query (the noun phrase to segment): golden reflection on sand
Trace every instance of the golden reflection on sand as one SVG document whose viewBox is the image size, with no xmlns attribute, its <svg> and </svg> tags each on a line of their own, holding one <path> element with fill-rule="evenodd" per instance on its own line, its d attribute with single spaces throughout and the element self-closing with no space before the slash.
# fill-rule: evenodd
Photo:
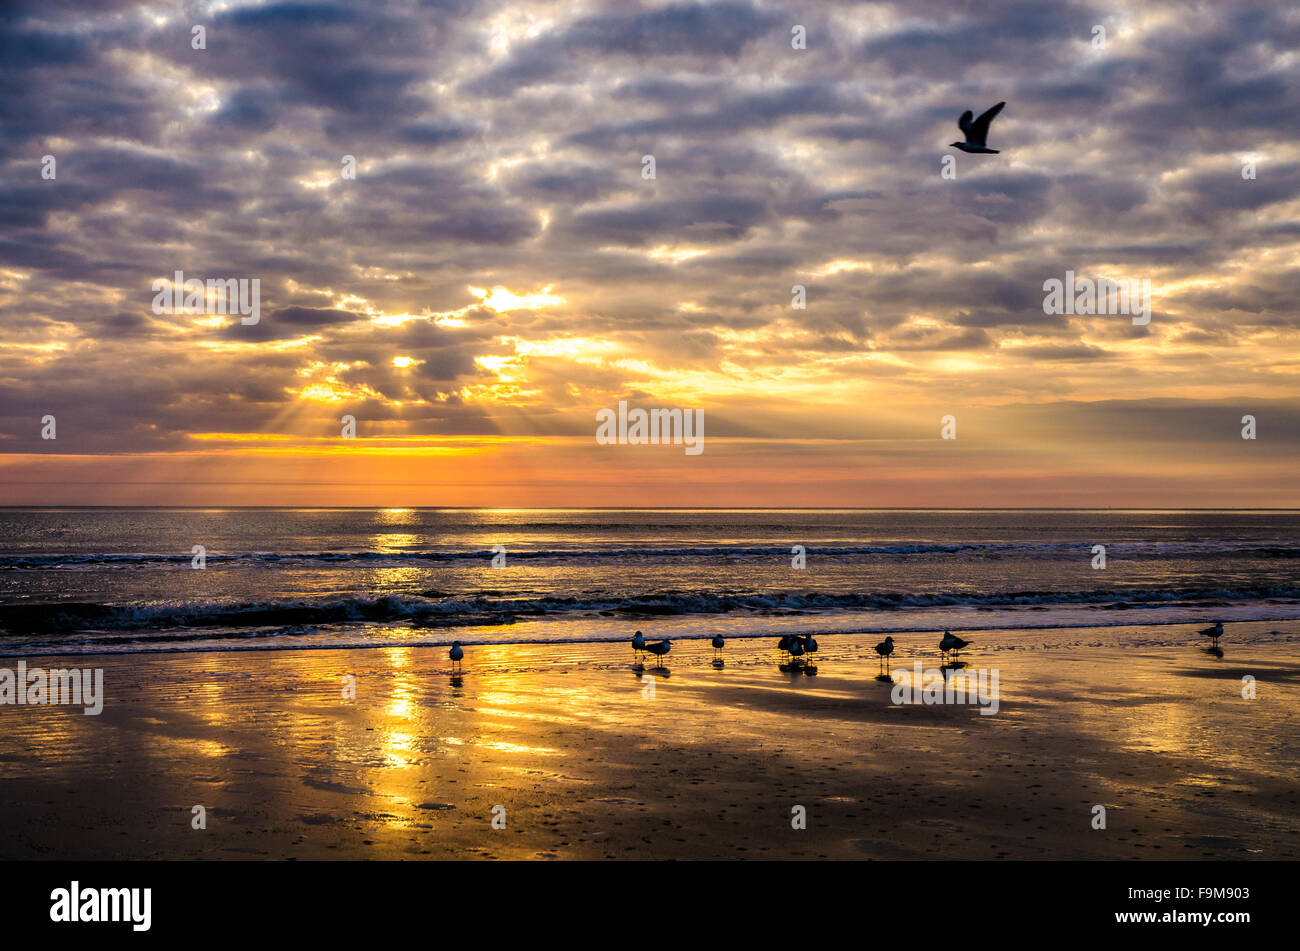
<svg viewBox="0 0 1300 951">
<path fill-rule="evenodd" d="M 412 734 L 398 731 L 390 731 L 383 737 L 383 746 L 381 750 L 385 766 L 392 767 L 405 767 L 415 765 L 416 761 L 408 755 L 415 738 Z"/>
<path fill-rule="evenodd" d="M 546 756 L 558 755 L 560 751 L 549 748 L 507 743 L 502 741 L 494 741 L 488 742 L 480 741 L 474 745 L 483 748 L 504 752 Z"/>
</svg>

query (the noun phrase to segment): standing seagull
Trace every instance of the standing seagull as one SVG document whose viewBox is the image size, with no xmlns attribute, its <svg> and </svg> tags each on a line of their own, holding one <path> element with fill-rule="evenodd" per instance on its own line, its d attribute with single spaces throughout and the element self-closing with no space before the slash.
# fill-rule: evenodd
<svg viewBox="0 0 1300 951">
<path fill-rule="evenodd" d="M 792 664 L 803 662 L 800 660 L 805 652 L 802 639 L 797 637 L 792 637 L 789 649 Z"/>
<path fill-rule="evenodd" d="M 640 659 L 639 654 L 646 650 L 646 642 L 642 632 L 637 630 L 632 639 L 631 644 L 634 651 L 634 659 L 639 662 Z"/>
<path fill-rule="evenodd" d="M 1212 638 L 1212 647 L 1217 648 L 1219 639 L 1224 633 L 1222 621 L 1216 621 L 1212 627 L 1199 631 L 1200 634 Z"/>
<path fill-rule="evenodd" d="M 884 641 L 875 646 L 875 650 L 880 657 L 882 668 L 894 650 L 894 645 L 892 636 L 887 636 Z"/>
<path fill-rule="evenodd" d="M 670 640 L 666 638 L 662 641 L 657 643 L 647 643 L 645 649 L 658 657 L 662 658 L 668 654 L 671 649 Z M 662 667 L 662 659 L 659 666 Z"/>
<path fill-rule="evenodd" d="M 999 150 L 988 148 L 986 142 L 990 124 L 1006 104 L 1003 100 L 992 107 L 975 119 L 971 110 L 966 110 L 958 120 L 959 127 L 965 136 L 965 141 L 952 142 L 950 146 L 969 153 L 997 154 Z"/>
<path fill-rule="evenodd" d="M 454 641 L 449 653 L 449 657 L 453 663 L 455 672 L 460 671 L 464 653 L 459 641 Z"/>
<path fill-rule="evenodd" d="M 970 642 L 953 635 L 949 631 L 945 630 L 939 646 L 942 654 L 948 654 L 957 652 L 969 645 Z"/>
<path fill-rule="evenodd" d="M 719 651 L 723 649 L 725 645 L 725 639 L 720 635 L 715 635 L 712 639 L 711 644 L 714 650 L 714 656 L 715 662 L 718 658 L 717 655 Z"/>
</svg>

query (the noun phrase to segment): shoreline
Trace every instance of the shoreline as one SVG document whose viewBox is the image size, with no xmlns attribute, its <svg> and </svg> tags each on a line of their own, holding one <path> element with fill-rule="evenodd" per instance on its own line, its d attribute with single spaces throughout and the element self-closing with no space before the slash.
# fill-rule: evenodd
<svg viewBox="0 0 1300 951">
<path fill-rule="evenodd" d="M 4 638 L 30 636 L 22 634 L 0 633 L 0 658 L 120 656 L 185 654 L 390 649 L 395 647 L 443 649 L 458 641 L 465 647 L 625 645 L 638 625 L 651 631 L 664 616 L 654 615 L 627 621 L 622 625 L 628 633 L 603 637 L 527 637 L 515 640 L 475 640 L 460 633 L 497 625 L 448 625 L 437 639 L 415 638 L 385 642 L 306 644 L 301 643 L 216 646 L 137 648 L 122 650 L 67 650 L 61 646 L 42 651 L 5 652 Z M 825 638 L 848 636 L 871 637 L 890 635 L 922 636 L 939 635 L 945 630 L 963 633 L 999 632 L 1010 635 L 1085 630 L 1119 632 L 1125 629 L 1188 627 L 1211 622 L 1173 618 L 1136 621 L 1121 619 L 1101 624 L 1085 624 L 1075 620 L 1044 624 L 999 624 L 977 625 L 954 623 L 943 626 L 832 628 L 796 628 L 749 633 L 722 632 L 728 642 L 774 640 L 787 633 Z M 1220 606 L 1219 613 L 1230 625 L 1294 625 L 1300 622 L 1300 612 L 1293 617 L 1238 617 Z M 703 627 L 719 621 L 718 616 L 674 615 L 671 620 Z M 683 634 L 673 631 L 669 635 L 674 642 L 709 641 L 716 632 Z M 415 630 L 393 622 L 375 622 L 375 628 L 385 624 L 392 629 Z M 529 623 L 565 623 L 568 619 L 559 616 L 552 621 L 529 619 Z M 1261 634 L 1300 635 L 1300 631 L 1257 631 Z M 190 627 L 186 632 L 201 632 L 202 627 Z M 662 635 L 647 633 L 648 639 L 656 639 Z M 1214 611 L 1200 612 L 1209 617 Z M 1149 610 L 1161 610 L 1161 606 L 1154 606 Z"/>
</svg>

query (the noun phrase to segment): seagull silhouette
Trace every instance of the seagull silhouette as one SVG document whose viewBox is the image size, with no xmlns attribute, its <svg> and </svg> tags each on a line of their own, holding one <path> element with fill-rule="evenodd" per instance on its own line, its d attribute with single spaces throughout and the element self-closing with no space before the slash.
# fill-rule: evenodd
<svg viewBox="0 0 1300 951">
<path fill-rule="evenodd" d="M 892 636 L 887 636 L 885 640 L 875 646 L 875 650 L 880 657 L 882 669 L 888 659 L 894 650 L 894 645 Z"/>
<path fill-rule="evenodd" d="M 1212 639 L 1212 644 L 1214 648 L 1218 648 L 1218 640 L 1224 634 L 1223 621 L 1216 621 L 1213 627 L 1199 631 L 1199 633 Z"/>
<path fill-rule="evenodd" d="M 939 646 L 942 654 L 950 654 L 957 652 L 969 645 L 970 642 L 951 634 L 949 631 L 945 630 Z"/>
<path fill-rule="evenodd" d="M 1004 100 L 992 107 L 975 119 L 971 110 L 966 110 L 958 120 L 959 127 L 965 136 L 965 141 L 952 142 L 951 146 L 968 153 L 978 153 L 997 154 L 1000 150 L 988 148 L 986 142 L 990 124 L 1006 104 Z"/>
<path fill-rule="evenodd" d="M 645 649 L 660 658 L 659 668 L 663 666 L 662 658 L 666 656 L 671 649 L 670 639 L 666 638 L 659 643 L 647 643 Z"/>
</svg>

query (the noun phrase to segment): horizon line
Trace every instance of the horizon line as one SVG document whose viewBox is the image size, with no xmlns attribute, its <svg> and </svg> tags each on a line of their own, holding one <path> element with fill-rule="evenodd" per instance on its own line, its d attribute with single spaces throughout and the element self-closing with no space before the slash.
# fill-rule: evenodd
<svg viewBox="0 0 1300 951">
<path fill-rule="evenodd" d="M 1107 512 L 1300 512 L 1300 507 L 1260 507 L 1189 506 L 1167 507 L 1133 506 L 1098 507 L 1094 506 L 818 506 L 532 506 L 344 505 L 297 506 L 293 505 L 147 505 L 33 504 L 29 505 L 0 505 L 0 511 L 77 509 L 196 510 L 244 510 L 355 511 L 378 510 L 467 511 L 669 511 L 692 512 L 764 511 L 835 512 L 912 511 L 941 512 L 984 511 Z"/>
</svg>

